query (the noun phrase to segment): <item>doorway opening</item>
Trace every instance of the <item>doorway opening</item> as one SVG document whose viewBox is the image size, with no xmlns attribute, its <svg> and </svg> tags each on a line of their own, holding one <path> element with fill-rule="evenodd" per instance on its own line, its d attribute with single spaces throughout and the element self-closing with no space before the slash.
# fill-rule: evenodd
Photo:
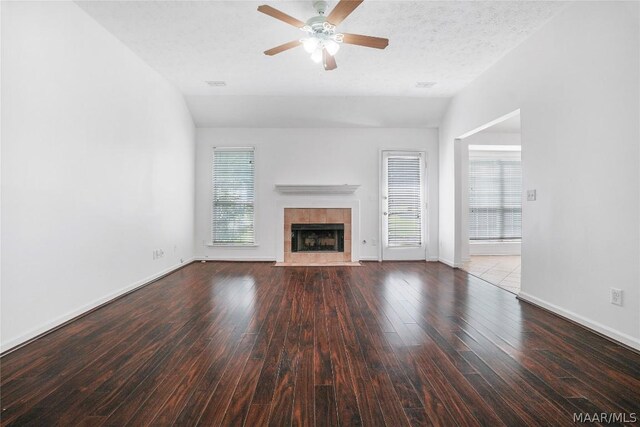
<svg viewBox="0 0 640 427">
<path fill-rule="evenodd" d="M 503 120 L 460 140 L 462 151 L 462 227 L 463 237 L 461 254 L 463 262 L 462 269 L 486 281 L 515 294 L 520 292 L 521 276 L 522 200 L 521 124 L 519 111 Z"/>
</svg>

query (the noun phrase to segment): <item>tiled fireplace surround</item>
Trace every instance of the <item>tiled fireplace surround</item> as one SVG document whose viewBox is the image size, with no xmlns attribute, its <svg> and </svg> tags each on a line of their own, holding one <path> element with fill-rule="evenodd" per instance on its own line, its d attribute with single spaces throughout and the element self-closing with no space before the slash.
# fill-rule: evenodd
<svg viewBox="0 0 640 427">
<path fill-rule="evenodd" d="M 351 208 L 284 208 L 284 262 L 288 264 L 325 264 L 351 262 L 352 258 L 352 212 Z M 306 252 L 291 252 L 291 224 L 344 224 L 344 252 L 322 252 L 318 253 Z"/>
</svg>

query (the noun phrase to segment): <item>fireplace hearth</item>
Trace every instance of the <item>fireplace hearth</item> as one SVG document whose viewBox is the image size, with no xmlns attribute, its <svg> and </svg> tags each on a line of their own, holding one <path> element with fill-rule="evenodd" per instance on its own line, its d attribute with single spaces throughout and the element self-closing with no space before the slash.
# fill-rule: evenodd
<svg viewBox="0 0 640 427">
<path fill-rule="evenodd" d="M 344 224 L 311 223 L 309 224 L 291 224 L 291 252 L 344 252 Z"/>
</svg>

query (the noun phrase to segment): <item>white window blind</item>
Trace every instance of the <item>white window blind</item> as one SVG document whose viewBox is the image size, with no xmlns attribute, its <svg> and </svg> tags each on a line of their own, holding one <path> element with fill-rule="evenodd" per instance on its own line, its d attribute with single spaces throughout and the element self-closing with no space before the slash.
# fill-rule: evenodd
<svg viewBox="0 0 640 427">
<path fill-rule="evenodd" d="M 422 188 L 422 158 L 418 156 L 388 156 L 387 161 L 387 188 L 388 240 L 388 246 L 422 246 L 422 217 L 423 213 Z"/>
<path fill-rule="evenodd" d="M 469 166 L 469 239 L 474 240 L 508 240 L 521 238 L 521 195 L 522 191 L 521 178 L 521 164 L 519 152 L 502 152 L 470 151 Z"/>
<path fill-rule="evenodd" d="M 228 245 L 254 244 L 255 178 L 254 148 L 215 148 L 214 152 L 213 167 L 213 195 L 212 218 L 212 238 L 213 244 Z"/>
</svg>

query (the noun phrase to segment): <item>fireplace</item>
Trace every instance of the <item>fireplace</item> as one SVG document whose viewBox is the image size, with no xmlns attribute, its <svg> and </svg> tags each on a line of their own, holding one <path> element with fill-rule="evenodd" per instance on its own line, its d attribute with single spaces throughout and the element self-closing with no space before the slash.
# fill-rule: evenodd
<svg viewBox="0 0 640 427">
<path fill-rule="evenodd" d="M 344 252 L 344 224 L 306 223 L 308 224 L 291 224 L 291 252 Z"/>
<path fill-rule="evenodd" d="M 294 208 L 284 207 L 283 250 L 283 263 L 290 265 L 316 265 L 342 263 L 352 263 L 352 208 Z"/>
</svg>

